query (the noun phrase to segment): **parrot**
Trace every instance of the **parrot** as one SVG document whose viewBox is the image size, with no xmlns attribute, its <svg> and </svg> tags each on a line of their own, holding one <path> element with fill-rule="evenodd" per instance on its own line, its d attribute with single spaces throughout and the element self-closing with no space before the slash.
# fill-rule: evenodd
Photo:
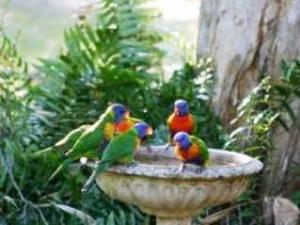
<svg viewBox="0 0 300 225">
<path fill-rule="evenodd" d="M 127 132 L 127 131 L 133 127 L 136 123 L 141 122 L 143 121 L 137 118 L 131 117 L 129 116 L 128 118 L 124 118 L 121 122 L 116 125 L 116 134 L 119 134 Z"/>
<path fill-rule="evenodd" d="M 143 122 L 140 122 L 136 124 L 128 131 L 113 138 L 104 151 L 100 161 L 98 164 L 96 169 L 84 185 L 82 189 L 83 192 L 86 192 L 95 178 L 95 176 L 101 173 L 113 165 L 118 163 L 122 163 L 127 164 L 134 163 L 134 152 L 139 146 L 143 138 L 147 136 L 152 135 L 153 131 L 151 127 L 147 123 Z"/>
<path fill-rule="evenodd" d="M 56 169 L 54 173 L 50 176 L 49 181 L 53 179 L 62 169 L 73 161 L 79 158 L 92 151 L 93 153 L 100 145 L 100 149 L 104 149 L 108 143 L 110 139 L 114 136 L 116 127 L 123 119 L 128 117 L 129 114 L 127 110 L 122 104 L 114 103 L 106 109 L 106 110 L 100 117 L 97 122 L 92 125 L 85 130 L 76 141 L 71 149 L 65 154 L 68 158 Z"/>
<path fill-rule="evenodd" d="M 209 152 L 207 147 L 204 141 L 200 139 L 185 132 L 179 132 L 174 136 L 173 140 L 175 143 L 175 154 L 177 158 L 183 162 L 184 163 L 180 165 L 183 167 L 179 170 L 183 170 L 185 162 L 186 163 L 190 163 L 202 166 L 206 166 L 208 162 L 209 158 Z"/>
<path fill-rule="evenodd" d="M 66 152 L 71 149 L 74 144 L 84 131 L 88 129 L 91 125 L 87 124 L 85 124 L 71 131 L 62 139 L 54 144 L 54 146 L 52 146 L 43 150 L 39 151 L 34 153 L 34 156 L 39 156 L 42 154 L 53 151 L 61 151 L 62 154 Z"/>
<path fill-rule="evenodd" d="M 182 99 L 179 99 L 175 101 L 174 106 L 174 112 L 168 117 L 167 122 L 170 134 L 170 135 L 169 139 L 171 143 L 174 136 L 177 132 L 182 131 L 186 132 L 189 134 L 193 134 L 196 130 L 197 129 L 196 124 L 197 124 L 196 117 L 189 112 L 189 107 L 187 101 Z"/>
</svg>

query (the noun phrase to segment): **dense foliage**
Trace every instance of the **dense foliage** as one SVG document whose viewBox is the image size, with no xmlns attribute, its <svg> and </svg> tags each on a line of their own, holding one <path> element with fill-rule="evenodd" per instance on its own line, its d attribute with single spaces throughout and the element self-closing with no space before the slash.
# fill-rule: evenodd
<svg viewBox="0 0 300 225">
<path fill-rule="evenodd" d="M 146 217 L 134 207 L 110 199 L 95 186 L 91 192 L 83 194 L 80 190 L 91 171 L 86 166 L 75 163 L 49 184 L 48 177 L 61 162 L 60 156 L 54 153 L 35 158 L 30 154 L 53 144 L 72 129 L 82 124 L 95 121 L 109 102 L 121 102 L 128 106 L 134 116 L 144 119 L 157 129 L 153 143 L 164 143 L 167 137 L 165 122 L 167 117 L 172 110 L 173 101 L 177 98 L 185 98 L 190 102 L 191 108 L 199 118 L 198 131 L 214 147 L 223 145 L 223 132 L 218 120 L 212 112 L 209 106 L 213 92 L 214 70 L 211 60 L 202 60 L 198 65 L 188 62 L 180 69 L 176 71 L 170 80 L 164 81 L 160 64 L 164 53 L 155 44 L 161 41 L 163 36 L 152 28 L 150 22 L 155 16 L 154 11 L 142 7 L 143 1 L 115 1 L 107 0 L 103 2 L 96 25 L 91 25 L 82 17 L 78 24 L 65 32 L 65 50 L 56 59 L 43 59 L 36 67 L 38 71 L 33 81 L 27 71 L 27 64 L 20 59 L 13 44 L 1 33 L 1 40 L 0 83 L 3 87 L 0 92 L 1 120 L 6 121 L 0 125 L 1 138 L 0 171 L 0 224 L 75 224 L 142 224 L 149 224 L 152 220 Z"/>
<path fill-rule="evenodd" d="M 95 121 L 110 102 L 120 102 L 128 106 L 133 116 L 142 118 L 155 128 L 155 135 L 150 142 L 163 145 L 167 139 L 166 117 L 171 113 L 174 100 L 182 97 L 189 102 L 191 110 L 198 118 L 197 135 L 205 139 L 210 147 L 222 147 L 227 138 L 219 120 L 214 114 L 210 106 L 213 95 L 215 71 L 212 59 L 201 59 L 196 63 L 187 60 L 181 68 L 175 71 L 169 80 L 165 80 L 161 65 L 165 53 L 156 45 L 163 40 L 164 35 L 153 28 L 151 22 L 157 14 L 152 9 L 142 7 L 146 0 L 102 0 L 96 24 L 91 24 L 81 15 L 79 22 L 65 32 L 65 49 L 57 58 L 42 59 L 36 67 L 37 73 L 33 80 L 28 73 L 27 64 L 18 56 L 15 46 L 4 34 L 0 32 L 0 198 L 0 224 L 28 225 L 53 224 L 86 224 L 90 225 L 153 224 L 152 218 L 146 216 L 136 208 L 111 199 L 94 185 L 90 193 L 81 193 L 80 189 L 91 172 L 89 168 L 76 162 L 49 183 L 48 178 L 61 162 L 60 155 L 52 153 L 36 158 L 31 154 L 53 144 L 75 127 Z M 268 163 L 269 152 L 275 150 L 273 134 L 280 125 L 288 130 L 292 121 L 297 125 L 297 119 L 291 106 L 295 99 L 300 97 L 300 60 L 284 62 L 282 76 L 277 79 L 266 76 L 240 105 L 237 118 L 233 122 L 237 128 L 230 135 L 226 147 L 236 151 L 240 149 Z M 233 205 L 209 209 L 208 214 L 213 214 L 206 220 L 212 220 L 222 214 L 221 218 L 230 215 L 230 224 L 250 223 L 260 210 L 256 205 L 261 203 L 260 188 L 261 178 L 258 177 L 250 191 L 245 194 Z M 299 203 L 299 193 L 295 193 L 294 200 Z"/>
<path fill-rule="evenodd" d="M 299 129 L 299 118 L 296 117 L 295 107 L 295 103 L 300 100 L 300 61 L 296 59 L 291 61 L 283 61 L 281 66 L 282 72 L 279 77 L 265 76 L 257 86 L 249 94 L 241 103 L 238 109 L 238 115 L 232 122 L 233 125 L 239 124 L 237 128 L 233 130 L 229 136 L 229 141 L 226 143 L 225 148 L 230 148 L 236 151 L 241 151 L 258 158 L 264 162 L 266 168 L 268 164 L 272 163 L 272 159 L 273 153 L 279 150 L 276 144 L 276 139 L 279 129 L 284 129 L 287 133 L 294 129 L 291 128 Z M 244 195 L 240 199 L 239 205 L 246 203 L 247 207 L 243 207 L 243 213 L 239 216 L 248 223 L 263 224 L 262 205 L 264 196 L 262 194 L 264 181 L 262 176 L 258 176 L 254 181 L 251 189 Z M 283 184 L 288 184 L 289 180 L 299 176 L 300 169 L 296 165 L 288 164 L 291 167 L 286 169 L 293 173 L 289 176 L 285 175 Z M 296 204 L 300 204 L 299 191 L 293 194 L 292 198 Z M 274 187 L 273 191 L 275 195 L 283 195 L 282 187 Z M 233 217 L 236 222 L 239 218 Z M 235 224 L 233 221 L 231 224 Z"/>
<path fill-rule="evenodd" d="M 274 145 L 273 140 L 274 131 L 277 126 L 281 126 L 288 132 L 290 126 L 298 123 L 292 104 L 297 98 L 300 98 L 300 60 L 294 60 L 294 61 L 282 63 L 282 76 L 278 79 L 267 76 L 263 78 L 259 85 L 245 98 L 238 108 L 238 116 L 233 123 L 244 122 L 245 125 L 240 127 L 232 132 L 230 136 L 231 141 L 226 144 L 229 145 L 239 143 L 237 146 L 244 146 L 243 151 L 249 154 L 262 157 L 262 160 L 266 160 L 268 155 L 268 150 L 276 148 Z"/>
</svg>

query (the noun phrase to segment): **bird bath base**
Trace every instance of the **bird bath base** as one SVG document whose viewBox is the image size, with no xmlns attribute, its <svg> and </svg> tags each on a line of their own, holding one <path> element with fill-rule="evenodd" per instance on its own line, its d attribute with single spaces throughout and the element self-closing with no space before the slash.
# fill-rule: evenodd
<svg viewBox="0 0 300 225">
<path fill-rule="evenodd" d="M 167 218 L 157 217 L 156 222 L 157 225 L 190 225 L 192 221 L 192 218 L 188 217 L 189 218 Z"/>
<path fill-rule="evenodd" d="M 129 165 L 117 165 L 105 172 L 99 175 L 96 180 L 101 189 L 112 198 L 131 204 L 138 206 L 143 212 L 157 216 L 157 225 L 191 225 L 192 217 L 199 214 L 203 208 L 215 206 L 230 202 L 237 198 L 241 193 L 245 191 L 249 183 L 250 176 L 258 172 L 262 169 L 262 163 L 255 159 L 243 154 L 221 150 L 210 150 L 211 160 L 211 165 L 203 170 L 198 166 L 187 164 L 183 171 L 179 172 L 179 168 L 180 162 L 176 160 L 172 148 L 166 150 L 164 146 L 154 146 L 150 148 L 141 148 L 136 154 L 137 164 Z"/>
</svg>

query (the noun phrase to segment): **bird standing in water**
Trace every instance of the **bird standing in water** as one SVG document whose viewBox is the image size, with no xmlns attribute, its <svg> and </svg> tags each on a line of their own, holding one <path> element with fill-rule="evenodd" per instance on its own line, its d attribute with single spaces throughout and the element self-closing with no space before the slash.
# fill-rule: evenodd
<svg viewBox="0 0 300 225">
<path fill-rule="evenodd" d="M 175 154 L 177 158 L 183 162 L 183 163 L 180 170 L 183 170 L 184 166 L 185 163 L 189 163 L 194 164 L 201 166 L 206 166 L 209 159 L 209 152 L 207 147 L 204 141 L 200 139 L 185 132 L 179 132 L 174 136 L 173 140 L 175 143 Z"/>
</svg>

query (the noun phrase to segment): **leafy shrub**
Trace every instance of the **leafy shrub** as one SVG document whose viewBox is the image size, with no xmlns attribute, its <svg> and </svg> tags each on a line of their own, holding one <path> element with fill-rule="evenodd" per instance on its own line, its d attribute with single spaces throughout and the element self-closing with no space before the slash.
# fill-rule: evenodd
<svg viewBox="0 0 300 225">
<path fill-rule="evenodd" d="M 128 106 L 137 116 L 147 119 L 148 117 L 144 107 L 153 103 L 151 92 L 150 85 L 156 85 L 159 76 L 153 71 L 158 68 L 162 54 L 155 44 L 162 39 L 161 35 L 152 29 L 149 24 L 154 15 L 151 11 L 140 7 L 144 1 L 116 1 L 106 0 L 102 2 L 99 18 L 96 27 L 88 24 L 84 21 L 70 29 L 66 32 L 65 37 L 66 51 L 56 59 L 42 60 L 42 64 L 37 67 L 45 74 L 44 78 L 45 82 L 44 88 L 53 99 L 53 104 L 56 108 L 57 114 L 53 131 L 55 130 L 55 134 L 54 138 L 63 136 L 65 132 L 83 123 L 88 123 L 95 120 L 105 108 L 109 102 L 121 102 Z"/>
<path fill-rule="evenodd" d="M 299 128 L 299 118 L 296 117 L 292 104 L 300 98 L 300 63 L 299 58 L 291 61 L 283 61 L 281 66 L 282 70 L 281 76 L 277 79 L 269 76 L 264 77 L 261 81 L 241 103 L 238 109 L 238 116 L 232 123 L 241 125 L 237 129 L 233 130 L 229 136 L 230 140 L 226 143 L 225 148 L 230 148 L 236 151 L 241 151 L 258 158 L 263 161 L 266 166 L 270 161 L 272 152 L 278 150 L 274 142 L 274 136 L 277 129 L 282 128 L 289 132 L 292 126 Z M 262 213 L 262 198 L 261 194 L 262 186 L 262 176 L 258 176 L 254 181 L 251 190 L 240 198 L 240 202 L 250 202 L 254 201 L 259 207 L 248 206 L 240 216 L 248 223 L 253 222 L 256 224 L 262 224 L 262 216 L 256 216 Z M 299 175 L 299 170 L 296 169 L 293 178 Z M 291 197 L 297 202 L 297 192 Z"/>
<path fill-rule="evenodd" d="M 243 100 L 238 109 L 238 117 L 232 122 L 244 122 L 245 126 L 242 126 L 232 132 L 230 136 L 231 140 L 227 145 L 243 146 L 244 151 L 249 154 L 260 157 L 264 160 L 267 160 L 268 152 L 271 149 L 276 149 L 273 143 L 273 137 L 275 129 L 280 126 L 289 132 L 290 120 L 293 122 L 292 125 L 298 124 L 299 122 L 292 107 L 292 103 L 297 99 L 300 98 L 300 60 L 294 60 L 289 62 L 284 61 L 282 64 L 282 75 L 279 79 L 275 79 L 268 76 L 264 78 L 256 88 Z"/>
<path fill-rule="evenodd" d="M 19 224 L 21 219 L 25 222 L 27 221 L 33 224 L 39 220 L 34 216 L 38 216 L 41 220 L 43 216 L 38 208 L 30 201 L 25 198 L 23 193 L 28 190 L 32 191 L 36 188 L 27 189 L 30 182 L 26 183 L 25 179 L 27 175 L 25 171 L 37 169 L 33 166 L 28 168 L 28 160 L 26 157 L 34 147 L 33 144 L 39 141 L 42 133 L 42 119 L 44 118 L 35 98 L 35 88 L 32 83 L 27 72 L 27 65 L 18 55 L 15 47 L 2 31 L 0 37 L 0 118 L 1 122 L 0 127 L 0 193 L 1 197 L 0 204 L 0 212 L 4 214 L 4 218 L 0 213 L 0 220 L 13 224 Z M 38 175 L 32 171 L 31 175 Z"/>
<path fill-rule="evenodd" d="M 60 156 L 54 153 L 36 159 L 30 154 L 56 142 L 68 132 L 81 124 L 94 122 L 104 110 L 109 102 L 121 102 L 128 106 L 134 116 L 142 118 L 159 129 L 153 143 L 164 143 L 167 133 L 165 125 L 167 116 L 171 113 L 173 103 L 176 98 L 184 98 L 189 101 L 192 111 L 198 116 L 198 134 L 208 141 L 211 146 L 218 147 L 224 143 L 222 127 L 209 107 L 212 96 L 214 69 L 210 60 L 202 60 L 197 66 L 187 62 L 183 68 L 175 71 L 173 77 L 167 81 L 161 80 L 160 65 L 163 54 L 155 44 L 162 40 L 162 35 L 153 30 L 150 23 L 156 13 L 141 7 L 143 0 L 103 0 L 97 24 L 94 26 L 82 21 L 65 32 L 65 50 L 56 59 L 43 59 L 37 67 L 40 77 L 33 81 L 29 77 L 26 64 L 18 57 L 14 45 L 5 37 L 0 53 L 0 87 L 4 87 L 0 91 L 0 118 L 7 122 L 0 124 L 0 147 L 0 223 L 17 225 L 22 224 L 94 224 L 147 224 L 152 222 L 134 207 L 112 200 L 95 186 L 90 193 L 82 194 L 80 190 L 89 173 L 89 168 L 76 163 L 72 164 L 69 169 L 48 184 L 48 177 L 61 162 Z"/>
</svg>

